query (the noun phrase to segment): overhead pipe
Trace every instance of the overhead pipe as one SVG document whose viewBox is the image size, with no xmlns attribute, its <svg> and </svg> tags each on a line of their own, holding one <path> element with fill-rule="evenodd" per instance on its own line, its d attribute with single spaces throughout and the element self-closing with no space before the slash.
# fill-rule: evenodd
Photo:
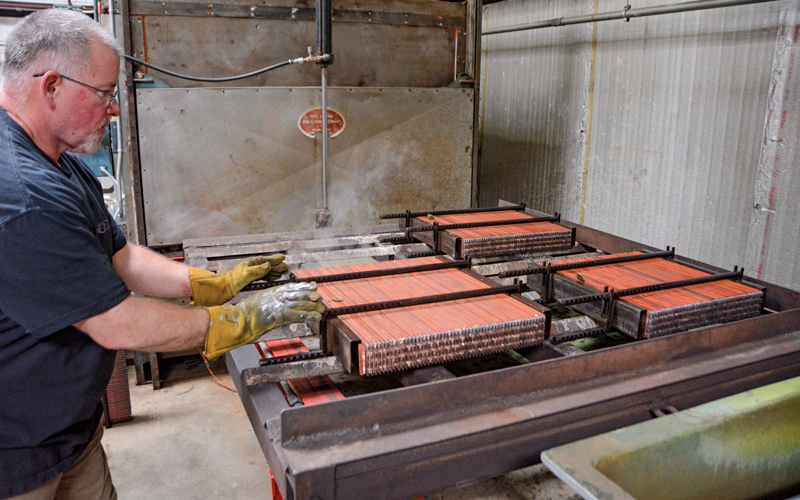
<svg viewBox="0 0 800 500">
<path fill-rule="evenodd" d="M 674 4 L 640 8 L 632 8 L 628 4 L 620 11 L 610 12 L 579 16 L 557 18 L 530 23 L 485 30 L 481 32 L 483 36 L 512 32 L 597 22 L 601 21 L 620 20 L 628 21 L 632 18 L 712 9 L 762 3 L 773 2 L 778 0 L 701 0 Z"/>
<path fill-rule="evenodd" d="M 117 209 L 114 215 L 115 220 L 118 216 L 121 222 L 125 222 L 125 197 L 121 187 L 121 174 L 124 148 L 123 144 L 122 129 L 122 115 L 120 114 L 116 120 L 116 127 L 113 127 L 116 138 L 117 151 L 114 166 L 112 179 L 115 185 L 116 196 L 117 200 Z M 110 27 L 112 36 L 116 39 L 117 35 L 116 25 L 115 6 L 114 0 L 109 0 L 109 6 Z M 120 77 L 118 84 L 118 89 L 122 89 L 124 85 L 124 78 Z M 112 160 L 114 160 L 113 151 L 112 147 Z M 110 174 L 106 173 L 107 177 Z"/>
</svg>

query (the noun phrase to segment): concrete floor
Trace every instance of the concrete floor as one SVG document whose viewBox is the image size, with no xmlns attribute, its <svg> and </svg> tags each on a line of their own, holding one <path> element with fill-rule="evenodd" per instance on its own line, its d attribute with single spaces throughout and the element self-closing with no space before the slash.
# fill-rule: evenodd
<svg viewBox="0 0 800 500">
<path fill-rule="evenodd" d="M 151 385 L 136 386 L 132 367 L 128 367 L 133 420 L 106 429 L 103 441 L 112 475 L 120 500 L 178 499 L 183 500 L 269 500 L 271 496 L 268 467 L 238 396 L 216 384 L 203 365 L 190 368 L 184 367 L 171 370 L 162 389 L 154 391 Z M 567 485 L 559 480 L 540 464 L 496 478 L 427 496 L 426 500 L 534 500 L 581 499 Z M 230 377 L 225 371 L 224 365 L 218 362 L 213 369 L 222 382 L 233 388 Z"/>
<path fill-rule="evenodd" d="M 136 386 L 132 367 L 128 367 L 133 419 L 129 422 L 117 424 L 105 430 L 103 441 L 112 475 L 120 500 L 180 499 L 185 500 L 267 500 L 271 498 L 269 472 L 265 459 L 237 394 L 220 387 L 207 373 L 205 366 L 201 365 L 187 371 L 181 379 L 168 378 L 162 390 L 154 391 L 151 385 Z M 222 382 L 233 388 L 231 380 L 224 368 L 214 370 Z"/>
</svg>

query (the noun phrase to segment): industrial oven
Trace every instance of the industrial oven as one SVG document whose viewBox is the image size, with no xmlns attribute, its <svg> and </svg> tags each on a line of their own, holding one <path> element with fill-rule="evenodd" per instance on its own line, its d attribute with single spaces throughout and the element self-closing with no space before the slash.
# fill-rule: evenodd
<svg viewBox="0 0 800 500">
<path fill-rule="evenodd" d="M 152 247 L 179 246 L 183 239 L 378 224 L 380 215 L 414 205 L 439 207 L 471 205 L 473 197 L 477 39 L 475 17 L 477 2 L 411 0 L 326 3 L 329 13 L 327 47 L 320 47 L 320 7 L 313 2 L 275 0 L 259 3 L 232 0 L 221 3 L 123 0 L 118 5 L 127 54 L 122 118 L 129 142 L 125 157 L 126 215 L 131 239 Z"/>
</svg>

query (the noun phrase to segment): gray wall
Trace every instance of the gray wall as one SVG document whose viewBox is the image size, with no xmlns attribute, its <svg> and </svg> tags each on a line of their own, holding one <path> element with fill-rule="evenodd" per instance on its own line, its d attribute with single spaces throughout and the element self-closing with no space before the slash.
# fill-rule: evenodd
<svg viewBox="0 0 800 500">
<path fill-rule="evenodd" d="M 678 253 L 723 267 L 744 266 L 748 275 L 800 290 L 800 262 L 798 258 L 800 202 L 800 89 L 794 65 L 800 65 L 797 25 L 800 20 L 800 0 L 786 1 L 643 18 L 485 36 L 482 57 L 481 149 L 478 177 L 478 201 L 481 206 L 495 205 L 500 198 L 563 214 L 564 218 L 658 247 L 676 246 Z M 547 19 L 619 10 L 620 1 L 556 0 L 538 1 L 508 0 L 485 7 L 483 25 L 486 29 Z M 673 3 L 662 0 L 636 0 L 634 8 Z"/>
<path fill-rule="evenodd" d="M 5 44 L 9 34 L 13 28 L 19 20 L 18 18 L 0 17 L 0 66 L 4 63 L 5 59 Z"/>
</svg>

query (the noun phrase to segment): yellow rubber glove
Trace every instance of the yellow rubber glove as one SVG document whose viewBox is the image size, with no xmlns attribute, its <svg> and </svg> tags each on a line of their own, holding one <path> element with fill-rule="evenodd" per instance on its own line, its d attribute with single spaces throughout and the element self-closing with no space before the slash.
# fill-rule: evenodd
<svg viewBox="0 0 800 500">
<path fill-rule="evenodd" d="M 290 268 L 283 261 L 285 257 L 282 253 L 268 256 L 259 256 L 240 260 L 229 267 L 216 272 L 190 267 L 189 272 L 189 277 L 192 294 L 191 306 L 211 306 L 224 304 L 230 300 L 245 287 L 254 281 L 266 276 L 268 281 L 272 282 L 276 280 Z"/>
<path fill-rule="evenodd" d="M 215 360 L 227 351 L 256 340 L 264 333 L 278 326 L 301 322 L 320 321 L 325 309 L 315 283 L 301 282 L 283 285 L 257 292 L 236 305 L 227 305 L 208 307 L 210 318 L 205 344 L 205 356 L 210 360 Z"/>
</svg>

